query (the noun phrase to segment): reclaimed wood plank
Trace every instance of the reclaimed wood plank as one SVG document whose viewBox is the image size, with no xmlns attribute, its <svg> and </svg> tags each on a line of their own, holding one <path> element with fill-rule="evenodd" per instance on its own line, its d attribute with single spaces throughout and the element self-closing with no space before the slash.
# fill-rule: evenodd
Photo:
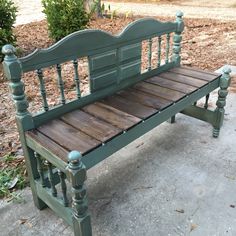
<svg viewBox="0 0 236 236">
<path fill-rule="evenodd" d="M 60 120 L 56 119 L 56 120 L 51 121 L 46 124 L 39 127 L 38 126 L 38 130 L 42 133 L 47 136 L 55 142 L 59 144 L 64 148 L 68 150 L 77 150 L 81 152 L 83 154 L 99 145 L 102 143 L 97 140 L 75 128 L 67 124 Z"/>
<path fill-rule="evenodd" d="M 164 78 L 158 77 L 160 76 L 156 76 L 146 80 L 145 81 L 149 83 L 158 85 L 162 87 L 168 88 L 174 90 L 185 93 L 185 94 L 193 92 L 196 88 L 190 85 L 188 85 L 177 82 L 170 80 L 168 80 Z"/>
<path fill-rule="evenodd" d="M 217 78 L 218 76 L 213 75 L 209 74 L 208 74 L 204 72 L 194 70 L 190 70 L 185 68 L 178 67 L 180 68 L 174 68 L 170 69 L 170 71 L 180 74 L 196 78 L 206 81 L 210 82 L 211 81 Z"/>
<path fill-rule="evenodd" d="M 138 117 L 142 119 L 144 119 L 157 112 L 157 110 L 132 101 L 125 99 L 117 95 L 112 95 L 114 96 L 110 96 L 102 100 L 101 102 L 105 104 L 113 107 L 117 109 L 132 115 Z"/>
<path fill-rule="evenodd" d="M 173 90 L 156 85 L 145 82 L 140 82 L 134 86 L 135 89 L 140 90 L 144 92 L 152 94 L 157 95 L 165 99 L 172 101 L 176 101 L 180 99 L 186 95 L 184 93 Z"/>
<path fill-rule="evenodd" d="M 221 75 L 222 74 L 210 71 L 203 69 L 205 70 L 199 69 L 201 68 L 193 67 L 181 66 L 181 68 L 188 69 L 189 70 L 193 70 L 206 73 L 212 75 L 217 76 L 217 77 Z"/>
<path fill-rule="evenodd" d="M 166 73 L 161 73 L 159 76 L 166 79 L 174 81 L 185 84 L 193 86 L 197 88 L 199 88 L 207 84 L 207 81 L 205 81 L 195 78 L 188 76 L 183 75 L 172 72 L 164 72 Z"/>
<path fill-rule="evenodd" d="M 76 110 L 76 111 L 71 112 L 61 117 L 62 120 L 72 126 L 78 129 L 92 137 L 102 142 L 104 142 L 108 140 L 114 136 L 122 132 L 122 130 L 106 122 L 80 110 Z"/>
<path fill-rule="evenodd" d="M 114 126 L 119 128 L 123 130 L 127 130 L 141 121 L 141 119 L 132 115 L 126 113 L 110 106 L 103 104 L 99 102 L 97 102 L 86 106 L 82 108 L 82 110 L 111 124 Z"/>
<path fill-rule="evenodd" d="M 37 130 L 33 130 L 31 131 L 27 131 L 26 134 L 26 139 L 28 136 L 30 137 L 38 143 L 44 147 L 64 161 L 67 162 L 68 156 L 69 151 L 62 147 L 51 139 L 43 134 Z"/>
<path fill-rule="evenodd" d="M 128 100 L 132 100 L 133 101 L 159 110 L 160 109 L 164 109 L 162 108 L 166 107 L 172 103 L 171 101 L 164 99 L 160 97 L 137 90 L 133 89 L 134 88 L 130 89 L 123 90 L 117 93 L 120 96 Z"/>
</svg>

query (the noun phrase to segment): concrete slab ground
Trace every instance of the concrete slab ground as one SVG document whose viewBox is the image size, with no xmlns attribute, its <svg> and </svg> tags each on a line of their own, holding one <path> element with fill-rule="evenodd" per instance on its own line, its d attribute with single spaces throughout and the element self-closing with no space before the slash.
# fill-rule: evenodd
<svg viewBox="0 0 236 236">
<path fill-rule="evenodd" d="M 236 94 L 229 94 L 224 124 L 219 138 L 215 139 L 211 137 L 212 128 L 209 124 L 178 114 L 176 123 L 172 125 L 166 122 L 118 152 L 89 171 L 87 184 L 90 210 L 92 216 L 93 230 L 95 236 L 186 236 L 236 236 L 236 104 Z M 67 236 L 72 235 L 72 230 L 48 208 L 40 212 L 34 207 L 29 189 L 25 189 L 21 194 L 26 202 L 19 204 L 0 201 L 0 236 L 52 236 L 56 235 Z"/>
</svg>

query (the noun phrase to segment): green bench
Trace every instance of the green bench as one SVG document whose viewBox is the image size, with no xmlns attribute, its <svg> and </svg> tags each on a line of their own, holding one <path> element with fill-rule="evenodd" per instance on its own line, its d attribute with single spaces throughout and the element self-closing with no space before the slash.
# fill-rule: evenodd
<svg viewBox="0 0 236 236">
<path fill-rule="evenodd" d="M 99 30 L 85 30 L 71 34 L 47 49 L 39 50 L 23 58 L 17 58 L 13 47 L 9 45 L 2 47 L 5 57 L 3 65 L 6 76 L 10 82 L 11 91 L 16 108 L 16 120 L 25 157 L 35 204 L 40 210 L 48 206 L 73 227 L 75 235 L 80 236 L 92 235 L 90 216 L 88 212 L 86 189 L 84 183 L 86 179 L 86 171 L 112 154 L 168 119 L 174 122 L 175 115 L 179 112 L 210 123 L 213 127 L 213 136 L 217 137 L 224 118 L 224 109 L 228 86 L 230 82 L 229 69 L 225 69 L 222 75 L 193 68 L 184 67 L 180 65 L 181 34 L 184 28 L 182 19 L 183 13 L 177 12 L 176 22 L 162 22 L 152 19 L 142 19 L 129 24 L 118 37 Z M 43 111 L 33 115 L 29 111 L 23 84 L 21 80 L 22 74 L 34 70 L 39 80 Z M 43 68 L 55 67 L 60 93 L 61 104 L 52 108 L 48 106 Z M 66 101 L 61 70 L 61 64 L 69 61 L 73 64 L 74 72 L 74 80 L 77 97 L 71 101 Z M 90 93 L 85 96 L 81 96 L 78 68 L 78 58 L 88 57 L 89 71 Z M 208 109 L 209 93 L 219 88 L 216 110 Z M 148 49 L 146 70 L 142 70 L 143 61 L 142 50 L 144 40 Z M 205 106 L 198 106 L 197 101 L 206 96 Z M 154 54 L 153 49 L 156 42 L 156 63 L 153 62 Z"/>
</svg>

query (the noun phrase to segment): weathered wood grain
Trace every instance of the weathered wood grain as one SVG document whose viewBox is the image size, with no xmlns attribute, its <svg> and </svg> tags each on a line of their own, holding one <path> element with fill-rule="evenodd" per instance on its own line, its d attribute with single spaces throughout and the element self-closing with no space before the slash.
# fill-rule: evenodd
<svg viewBox="0 0 236 236">
<path fill-rule="evenodd" d="M 158 85 L 162 87 L 168 88 L 174 90 L 185 93 L 185 94 L 193 92 L 196 88 L 190 85 L 188 85 L 181 83 L 170 80 L 164 78 L 158 77 L 160 76 L 156 76 L 149 79 L 145 80 L 147 82 Z"/>
<path fill-rule="evenodd" d="M 145 82 L 140 82 L 134 86 L 135 89 L 140 90 L 144 92 L 152 94 L 157 95 L 165 99 L 172 101 L 176 101 L 185 96 L 187 94 L 173 90 L 156 85 Z"/>
<path fill-rule="evenodd" d="M 99 118 L 123 130 L 126 130 L 130 128 L 141 121 L 142 120 L 137 117 L 133 116 L 117 109 L 99 102 L 97 102 L 90 105 L 88 105 L 82 108 L 82 110 L 86 111 L 86 112 Z"/>
<path fill-rule="evenodd" d="M 102 99 L 102 103 L 113 107 L 117 109 L 132 115 L 140 118 L 144 119 L 157 112 L 157 110 L 129 100 L 128 100 L 116 95 L 112 96 L 111 96 L 103 100 Z"/>
<path fill-rule="evenodd" d="M 76 110 L 61 117 L 62 120 L 72 126 L 78 129 L 92 137 L 102 142 L 104 142 L 108 140 L 122 131 L 122 130 L 102 120 L 80 110 Z"/>
<path fill-rule="evenodd" d="M 100 144 L 102 143 L 99 141 L 71 126 L 58 119 L 51 121 L 46 124 L 39 127 L 38 130 L 45 135 L 64 148 L 68 150 L 77 150 L 81 152 L 82 153 L 84 153 L 94 148 Z"/>
</svg>

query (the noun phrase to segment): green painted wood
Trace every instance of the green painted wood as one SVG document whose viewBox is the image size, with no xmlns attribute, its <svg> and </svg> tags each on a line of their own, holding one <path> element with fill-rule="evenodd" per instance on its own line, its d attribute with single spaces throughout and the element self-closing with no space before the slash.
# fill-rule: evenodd
<svg viewBox="0 0 236 236">
<path fill-rule="evenodd" d="M 51 190 L 48 188 L 43 188 L 39 182 L 35 181 L 35 183 L 38 195 L 57 215 L 63 219 L 71 226 L 73 225 L 72 220 L 72 209 L 69 207 L 65 207 L 63 203 L 63 200 L 57 197 L 53 197 L 51 194 Z"/>
<path fill-rule="evenodd" d="M 135 43 L 137 44 L 132 44 L 127 46 L 121 47 L 119 51 L 120 55 L 119 56 L 119 61 L 121 62 L 133 60 L 137 60 L 137 59 L 141 58 L 141 43 Z"/>
<path fill-rule="evenodd" d="M 90 152 L 82 157 L 82 161 L 85 165 L 87 169 L 92 167 L 123 147 L 127 145 L 134 140 L 152 129 L 163 122 L 164 122 L 174 115 L 183 110 L 192 104 L 197 100 L 203 97 L 214 90 L 219 86 L 219 77 L 217 79 L 202 87 L 201 89 L 194 92 L 188 96 L 171 105 L 165 109 L 155 114 L 149 118 L 138 124 L 131 129 L 120 135 L 119 135 L 104 145 L 99 147 L 95 150 Z"/>
<path fill-rule="evenodd" d="M 228 94 L 228 88 L 230 85 L 231 79 L 230 75 L 231 69 L 229 68 L 224 68 L 223 73 L 223 74 L 220 78 L 220 82 L 219 84 L 220 88 L 218 92 L 218 99 L 216 103 L 217 107 L 215 110 L 216 114 L 217 112 L 216 118 L 216 122 L 214 126 L 213 124 L 213 137 L 217 138 L 219 135 L 220 129 L 223 123 L 223 122 L 225 111 L 224 106 L 225 108 L 226 102 L 226 98 Z"/>
<path fill-rule="evenodd" d="M 46 160 L 46 164 L 48 168 L 48 177 L 50 184 L 51 192 L 52 196 L 56 197 L 57 195 L 57 190 L 54 182 L 53 173 L 53 167 L 51 163 L 47 161 Z"/>
<path fill-rule="evenodd" d="M 78 62 L 77 60 L 73 60 L 74 72 L 75 74 L 74 79 L 76 87 L 76 92 L 78 100 L 81 96 L 80 85 L 80 83 L 78 71 Z"/>
<path fill-rule="evenodd" d="M 63 198 L 63 203 L 65 207 L 68 207 L 69 205 L 69 201 L 67 195 L 67 186 L 65 181 L 66 177 L 65 173 L 64 173 L 60 170 L 58 170 L 58 174 L 60 179 L 61 187 Z"/>
<path fill-rule="evenodd" d="M 39 174 L 37 170 L 37 162 L 34 156 L 33 150 L 27 147 L 26 142 L 25 135 L 24 131 L 30 129 L 34 129 L 34 123 L 31 115 L 28 111 L 28 102 L 26 101 L 26 97 L 24 91 L 24 85 L 21 79 L 21 66 L 20 62 L 15 55 L 15 50 L 13 46 L 9 45 L 5 45 L 2 49 L 3 54 L 5 54 L 3 65 L 5 75 L 9 81 L 13 99 L 15 104 L 16 110 L 16 123 L 18 128 L 20 139 L 26 162 L 27 171 L 31 187 L 33 197 L 35 205 L 38 209 L 42 209 L 46 207 L 46 204 L 38 197 L 34 179 L 38 178 Z"/>
<path fill-rule="evenodd" d="M 140 74 L 141 68 L 141 45 L 139 42 L 138 44 L 130 45 L 123 47 L 116 50 L 109 51 L 105 53 L 99 54 L 94 55 L 89 57 L 90 83 L 91 92 L 94 92 L 103 88 L 117 84 L 121 81 L 130 77 Z"/>
<path fill-rule="evenodd" d="M 73 199 L 72 197 L 73 220 L 74 234 L 80 236 L 87 236 L 92 235 L 92 230 L 90 216 L 88 212 L 87 199 L 86 189 L 84 183 L 87 178 L 86 173 L 86 168 L 82 162 L 81 161 L 82 157 L 80 153 L 77 151 L 71 151 L 68 156 L 69 163 L 67 169 L 69 177 L 69 181 L 71 182 L 72 187 Z"/>
<path fill-rule="evenodd" d="M 91 75 L 90 80 L 90 91 L 93 92 L 97 91 L 110 86 L 113 85 L 117 84 L 118 74 L 118 69 L 111 69 L 113 70 L 105 71 L 96 75 Z"/>
<path fill-rule="evenodd" d="M 35 157 L 37 161 L 37 168 L 40 178 L 40 182 L 41 180 L 42 187 L 46 187 L 46 183 L 45 181 L 46 179 L 44 174 L 43 163 L 41 156 L 36 152 L 34 152 Z"/>
<path fill-rule="evenodd" d="M 170 34 L 168 33 L 166 37 L 167 38 L 166 45 L 166 56 L 165 63 L 166 65 L 169 61 L 169 57 L 170 43 Z"/>
<path fill-rule="evenodd" d="M 159 68 L 161 64 L 161 45 L 162 39 L 160 35 L 158 38 L 158 62 L 157 67 Z"/>
<path fill-rule="evenodd" d="M 43 78 L 44 78 L 43 73 L 41 69 L 39 69 L 37 70 L 37 74 L 40 84 L 40 91 L 42 98 L 44 111 L 48 111 L 49 110 L 49 106 L 48 105 L 46 91 Z"/>
<path fill-rule="evenodd" d="M 66 37 L 47 49 L 43 49 L 37 50 L 31 54 L 25 57 L 19 59 L 22 65 L 23 72 L 25 72 L 47 67 L 57 64 L 60 64 L 66 61 L 74 60 L 76 58 L 98 54 L 104 52 L 115 49 L 132 44 L 140 42 L 143 40 L 164 34 L 174 32 L 177 27 L 177 22 L 162 22 L 149 18 L 145 19 L 141 19 L 131 23 L 118 35 L 114 36 L 108 33 L 98 30 L 84 30 L 77 32 L 73 33 Z"/>
<path fill-rule="evenodd" d="M 65 104 L 66 100 L 65 101 L 64 88 L 64 83 L 62 79 L 61 66 L 62 65 L 58 64 L 57 63 L 56 68 L 58 76 L 57 76 L 59 91 L 60 89 L 60 100 L 62 104 Z"/>
<path fill-rule="evenodd" d="M 117 50 L 111 50 L 113 51 L 108 51 L 103 53 L 97 54 L 94 55 L 89 57 L 89 69 L 91 74 L 92 74 L 97 71 L 103 69 L 107 67 L 116 65 L 117 57 Z"/>
<path fill-rule="evenodd" d="M 215 125 L 216 121 L 216 113 L 214 111 L 208 110 L 204 108 L 198 107 L 196 105 L 192 105 L 186 108 L 182 111 L 180 112 L 191 117 L 193 117 L 200 120 L 207 122 L 213 125 Z"/>
<path fill-rule="evenodd" d="M 25 87 L 22 81 L 21 80 L 21 75 L 22 73 L 21 68 L 21 64 L 19 60 L 15 55 L 15 49 L 13 46 L 9 45 L 5 45 L 2 49 L 3 54 L 5 54 L 3 65 L 4 73 L 6 77 L 9 81 L 9 85 L 11 90 L 13 100 L 15 105 L 16 111 L 16 117 L 21 124 L 22 131 L 26 131 L 25 130 L 34 128 L 34 125 L 32 117 L 28 110 L 29 105 L 26 99 L 26 96 L 24 91 Z"/>
<path fill-rule="evenodd" d="M 208 107 L 208 103 L 210 96 L 210 94 L 207 94 L 205 98 L 205 102 L 204 107 L 206 110 Z"/>
<path fill-rule="evenodd" d="M 149 72 L 152 68 L 152 44 L 153 42 L 151 37 L 149 40 L 148 38 L 148 70 Z"/>
<path fill-rule="evenodd" d="M 181 49 L 181 42 L 182 38 L 181 33 L 183 32 L 184 28 L 184 24 L 182 19 L 183 15 L 183 14 L 180 10 L 176 15 L 176 22 L 177 26 L 173 39 L 173 52 L 172 61 L 174 61 L 177 67 L 178 65 L 179 67 L 181 59 L 180 55 Z"/>
<path fill-rule="evenodd" d="M 141 58 L 137 60 L 123 65 L 120 68 L 120 76 L 119 80 L 123 80 L 134 77 L 134 76 L 138 76 L 141 72 Z"/>
</svg>

